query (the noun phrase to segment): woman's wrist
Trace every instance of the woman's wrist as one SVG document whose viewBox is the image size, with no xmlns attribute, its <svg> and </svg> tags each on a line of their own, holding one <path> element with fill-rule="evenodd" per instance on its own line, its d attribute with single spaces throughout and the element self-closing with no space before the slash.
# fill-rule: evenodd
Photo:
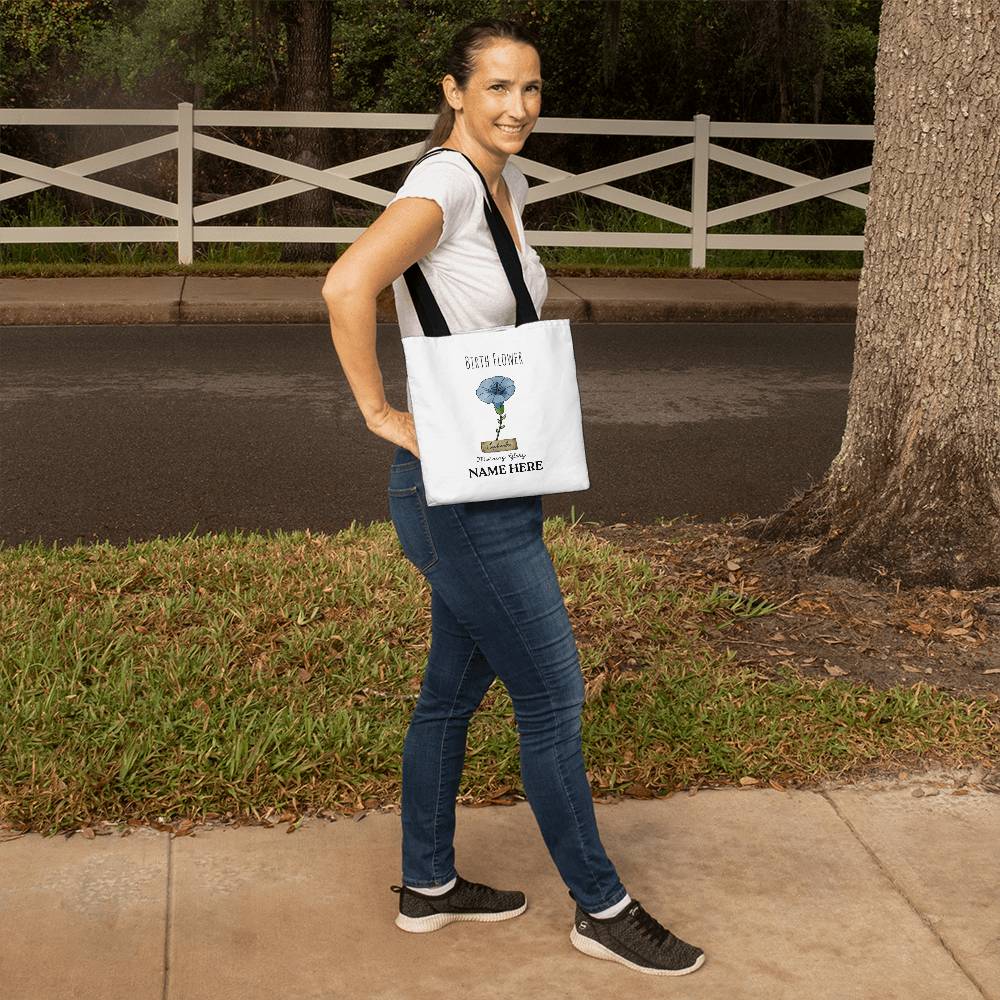
<svg viewBox="0 0 1000 1000">
<path fill-rule="evenodd" d="M 391 412 L 392 408 L 386 399 L 378 410 L 369 412 L 363 414 L 367 427 L 372 430 L 381 425 L 388 417 Z"/>
</svg>

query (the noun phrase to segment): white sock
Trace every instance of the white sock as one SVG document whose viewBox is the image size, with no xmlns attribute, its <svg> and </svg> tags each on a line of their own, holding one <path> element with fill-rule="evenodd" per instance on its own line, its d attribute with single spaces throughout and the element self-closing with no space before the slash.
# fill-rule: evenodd
<svg viewBox="0 0 1000 1000">
<path fill-rule="evenodd" d="M 608 908 L 594 913 L 590 913 L 590 916 L 600 919 L 604 919 L 615 916 L 623 910 L 631 901 L 631 896 L 627 893 L 622 900 Z"/>
<path fill-rule="evenodd" d="M 425 895 L 436 896 L 441 895 L 450 890 L 457 882 L 457 876 L 449 882 L 441 886 L 435 887 L 408 887 L 414 891 Z"/>
</svg>

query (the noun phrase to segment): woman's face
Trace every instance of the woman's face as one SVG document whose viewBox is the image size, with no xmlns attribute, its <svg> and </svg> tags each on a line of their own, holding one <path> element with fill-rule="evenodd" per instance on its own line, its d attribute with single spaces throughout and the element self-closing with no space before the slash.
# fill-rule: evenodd
<svg viewBox="0 0 1000 1000">
<path fill-rule="evenodd" d="M 464 92 L 458 89 L 454 77 L 449 74 L 444 79 L 445 91 L 450 104 L 456 111 L 455 126 L 452 135 L 460 141 L 475 143 L 502 159 L 520 150 L 540 114 L 542 82 L 538 52 L 532 45 L 502 40 L 480 52 L 476 61 L 476 68 Z"/>
</svg>

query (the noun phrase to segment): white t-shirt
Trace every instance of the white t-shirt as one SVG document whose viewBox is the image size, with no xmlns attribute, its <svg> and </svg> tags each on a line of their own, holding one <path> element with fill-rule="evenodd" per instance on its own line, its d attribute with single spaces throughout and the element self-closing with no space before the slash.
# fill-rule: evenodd
<svg viewBox="0 0 1000 1000">
<path fill-rule="evenodd" d="M 515 324 L 516 302 L 489 229 L 483 206 L 486 190 L 476 171 L 459 151 L 447 149 L 428 157 L 413 168 L 389 204 L 405 197 L 422 197 L 437 201 L 443 212 L 443 229 L 437 246 L 420 260 L 420 267 L 453 335 Z M 547 274 L 536 251 L 526 243 L 521 216 L 529 186 L 524 173 L 508 159 L 502 171 L 513 204 L 518 236 L 519 254 L 525 281 L 539 318 L 548 289 Z M 392 284 L 401 337 L 424 335 L 402 274 Z"/>
</svg>

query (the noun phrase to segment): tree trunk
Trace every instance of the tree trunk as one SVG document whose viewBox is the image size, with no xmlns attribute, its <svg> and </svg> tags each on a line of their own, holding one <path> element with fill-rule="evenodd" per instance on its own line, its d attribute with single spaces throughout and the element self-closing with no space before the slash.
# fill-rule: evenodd
<svg viewBox="0 0 1000 1000">
<path fill-rule="evenodd" d="M 803 41 L 797 36 L 802 27 L 801 21 L 792 13 L 788 0 L 777 0 L 773 5 L 774 25 L 774 65 L 778 94 L 778 123 L 783 124 L 791 122 L 790 78 L 791 74 L 791 54 L 795 47 Z M 790 210 L 788 206 L 779 206 L 773 213 L 773 232 L 784 234 L 789 232 Z M 796 20 L 800 21 L 791 28 L 789 23 Z M 787 148 L 788 142 L 779 142 L 783 145 Z"/>
<path fill-rule="evenodd" d="M 283 109 L 290 111 L 329 111 L 331 99 L 331 8 L 324 0 L 298 0 L 282 5 L 281 12 L 287 32 L 287 71 Z M 319 226 L 333 224 L 333 193 L 327 189 L 316 188 L 283 199 L 282 221 L 286 226 Z M 334 145 L 330 129 L 289 129 L 282 154 L 286 159 L 323 170 L 331 164 Z M 282 262 L 327 261 L 332 265 L 338 256 L 335 243 L 283 243 L 280 258 Z"/>
<path fill-rule="evenodd" d="M 995 236 L 1000 198 L 1000 144 L 996 140 L 996 123 L 1000 116 L 1000 83 L 995 45 L 1000 29 L 993 0 L 883 0 L 876 74 L 875 143 L 847 423 L 842 445 L 824 479 L 774 515 L 751 522 L 748 532 L 763 538 L 811 537 L 809 565 L 833 574 L 893 576 L 906 585 L 996 586 L 1000 577 L 1000 243 Z"/>
<path fill-rule="evenodd" d="M 602 47 L 601 55 L 603 86 L 607 91 L 614 91 L 616 82 L 621 31 L 622 0 L 605 0 Z"/>
</svg>

